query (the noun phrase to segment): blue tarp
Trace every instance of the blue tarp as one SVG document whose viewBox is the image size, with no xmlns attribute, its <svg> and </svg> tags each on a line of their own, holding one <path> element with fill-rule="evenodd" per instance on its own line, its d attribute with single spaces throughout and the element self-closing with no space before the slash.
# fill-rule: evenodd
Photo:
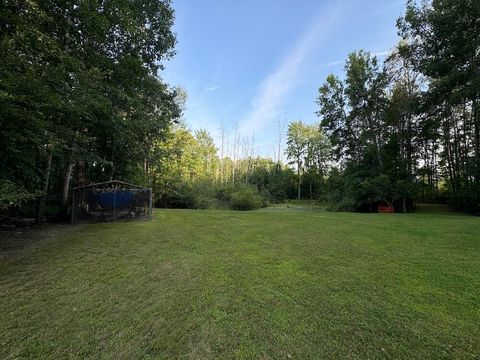
<svg viewBox="0 0 480 360">
<path fill-rule="evenodd" d="M 103 208 L 113 208 L 113 207 L 117 208 L 128 207 L 131 203 L 133 199 L 134 194 L 130 191 L 120 191 L 116 192 L 101 192 L 96 194 L 97 199 L 97 203 Z"/>
</svg>

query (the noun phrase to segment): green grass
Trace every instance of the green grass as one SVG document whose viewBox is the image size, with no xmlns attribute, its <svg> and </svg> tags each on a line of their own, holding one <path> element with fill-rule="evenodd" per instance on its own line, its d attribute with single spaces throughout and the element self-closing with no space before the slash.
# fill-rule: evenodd
<svg viewBox="0 0 480 360">
<path fill-rule="evenodd" d="M 480 352 L 480 219 L 456 214 L 364 214 L 288 211 L 266 211 L 248 212 L 157 210 L 154 221 L 76 226 L 48 239 L 3 252 L 0 265 L 0 359 L 39 358 L 170 359 L 174 358 L 305 359 L 334 358 L 381 359 L 443 358 L 478 359 Z"/>
</svg>

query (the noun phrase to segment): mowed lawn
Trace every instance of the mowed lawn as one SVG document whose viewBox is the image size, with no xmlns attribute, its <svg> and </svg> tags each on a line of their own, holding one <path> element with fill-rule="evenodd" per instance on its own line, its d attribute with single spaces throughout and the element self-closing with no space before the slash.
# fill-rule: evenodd
<svg viewBox="0 0 480 360">
<path fill-rule="evenodd" d="M 3 252 L 0 265 L 0 359 L 53 359 L 81 358 L 108 359 L 317 359 L 321 358 L 472 359 L 480 357 L 480 218 L 451 214 L 360 214 L 286 210 L 263 210 L 254 212 L 158 210 L 152 222 L 101 224 L 69 227 L 56 236 Z"/>
</svg>

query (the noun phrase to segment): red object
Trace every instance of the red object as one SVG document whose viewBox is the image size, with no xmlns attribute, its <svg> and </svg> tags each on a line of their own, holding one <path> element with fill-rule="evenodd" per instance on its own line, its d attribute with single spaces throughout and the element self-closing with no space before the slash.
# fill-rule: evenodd
<svg viewBox="0 0 480 360">
<path fill-rule="evenodd" d="M 391 205 L 386 205 L 388 206 L 383 205 L 379 205 L 378 208 L 378 213 L 394 213 L 395 211 L 393 206 Z"/>
</svg>

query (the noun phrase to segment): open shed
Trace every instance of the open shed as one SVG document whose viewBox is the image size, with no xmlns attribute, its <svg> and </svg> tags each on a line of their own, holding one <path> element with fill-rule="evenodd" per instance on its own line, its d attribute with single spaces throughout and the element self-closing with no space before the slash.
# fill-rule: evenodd
<svg viewBox="0 0 480 360">
<path fill-rule="evenodd" d="M 91 184 L 74 188 L 72 199 L 72 207 L 71 220 L 73 224 L 80 221 L 101 222 L 107 222 L 125 220 L 150 220 L 152 216 L 152 193 L 151 189 L 117 180 Z"/>
</svg>

